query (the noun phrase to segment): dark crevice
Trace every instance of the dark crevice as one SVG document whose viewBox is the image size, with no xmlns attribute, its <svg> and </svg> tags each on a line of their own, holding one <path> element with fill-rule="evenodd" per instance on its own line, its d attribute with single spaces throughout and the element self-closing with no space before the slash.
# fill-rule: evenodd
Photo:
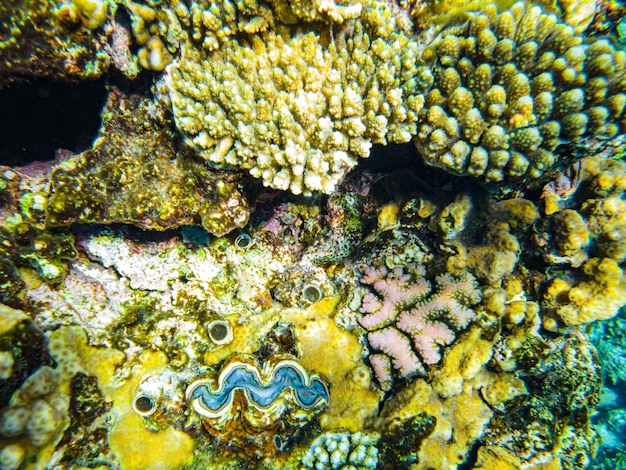
<svg viewBox="0 0 626 470">
<path fill-rule="evenodd" d="M 100 125 L 100 113 L 106 97 L 105 79 L 75 84 L 41 79 L 12 85 L 0 90 L 0 113 L 2 124 L 0 128 L 0 165 L 22 166 L 35 161 L 52 161 L 55 157 L 55 151 L 62 148 L 75 152 L 80 152 L 90 147 Z"/>
</svg>

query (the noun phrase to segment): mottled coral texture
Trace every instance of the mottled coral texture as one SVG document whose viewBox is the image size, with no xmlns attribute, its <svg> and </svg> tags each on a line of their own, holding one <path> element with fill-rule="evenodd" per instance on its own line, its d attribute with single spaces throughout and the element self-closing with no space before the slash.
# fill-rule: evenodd
<svg viewBox="0 0 626 470">
<path fill-rule="evenodd" d="M 373 289 L 363 296 L 359 311 L 364 315 L 359 318 L 359 324 L 368 331 L 367 339 L 372 352 L 369 358 L 381 386 L 388 388 L 391 384 L 392 370 L 402 377 L 425 375 L 427 366 L 438 363 L 441 359 L 440 347 L 454 342 L 456 332 L 466 327 L 475 316 L 472 306 L 479 302 L 480 296 L 475 278 L 469 272 L 458 278 L 446 273 L 435 276 L 435 289 L 425 277 L 425 268 L 415 263 L 390 270 L 384 267 L 370 267 L 365 269 L 361 282 Z"/>
<path fill-rule="evenodd" d="M 624 274 L 626 255 L 626 205 L 625 196 L 626 182 L 624 162 L 595 156 L 586 158 L 573 167 L 577 170 L 567 169 L 562 175 L 576 174 L 567 191 L 559 191 L 552 182 L 544 189 L 546 217 L 537 226 L 535 243 L 543 248 L 544 258 L 549 264 L 560 264 L 564 274 L 551 280 L 543 295 L 543 305 L 545 313 L 544 327 L 555 330 L 559 326 L 551 322 L 554 318 L 567 327 L 610 318 L 617 315 L 626 302 L 626 278 Z"/>
<path fill-rule="evenodd" d="M 415 144 L 427 162 L 458 174 L 469 174 L 487 181 L 500 181 L 506 178 L 536 178 L 564 161 L 556 147 L 565 143 L 583 143 L 590 137 L 611 138 L 626 128 L 624 108 L 626 104 L 626 59 L 623 51 L 616 51 L 607 40 L 585 43 L 572 27 L 559 21 L 555 15 L 544 14 L 539 6 L 530 7 L 518 2 L 511 9 L 498 14 L 495 5 L 490 5 L 475 15 L 466 24 L 449 28 L 422 54 L 434 74 L 434 87 L 428 92 Z"/>
</svg>

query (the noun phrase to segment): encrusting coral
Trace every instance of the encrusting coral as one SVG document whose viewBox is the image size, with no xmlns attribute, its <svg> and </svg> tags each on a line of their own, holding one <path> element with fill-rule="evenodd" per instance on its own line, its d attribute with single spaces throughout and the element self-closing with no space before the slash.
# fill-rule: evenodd
<svg viewBox="0 0 626 470">
<path fill-rule="evenodd" d="M 66 225 L 74 222 L 125 223 L 151 229 L 162 230 L 186 225 L 201 225 L 211 234 L 222 235 L 246 224 L 249 214 L 249 205 L 242 193 L 236 176 L 212 171 L 205 163 L 179 153 L 166 125 L 158 126 L 150 116 L 150 106 L 148 101 L 135 98 L 129 99 L 117 89 L 110 94 L 105 112 L 104 132 L 93 148 L 84 153 L 68 158 L 51 173 L 51 190 L 46 209 L 46 223 L 51 226 Z"/>
<path fill-rule="evenodd" d="M 554 330 L 556 326 L 549 318 L 554 315 L 567 326 L 572 326 L 610 318 L 614 317 L 626 302 L 626 277 L 620 267 L 615 261 L 608 258 L 590 258 L 582 267 L 584 277 L 583 280 L 564 279 L 556 278 L 548 286 L 543 298 L 543 302 L 547 318 L 544 322 L 545 328 Z"/>
<path fill-rule="evenodd" d="M 505 179 L 535 179 L 562 163 L 566 159 L 556 150 L 559 145 L 570 142 L 584 144 L 586 139 L 594 137 L 602 139 L 612 138 L 626 129 L 624 108 L 626 103 L 626 56 L 623 51 L 617 51 L 606 39 L 585 44 L 572 27 L 558 21 L 557 16 L 542 13 L 541 7 L 518 3 L 509 10 L 497 14 L 495 5 L 489 5 L 480 13 L 473 15 L 466 24 L 449 28 L 422 54 L 423 60 L 433 69 L 434 85 L 427 93 L 415 143 L 426 162 L 455 173 L 475 176 L 487 181 L 501 181 Z"/>
<path fill-rule="evenodd" d="M 0 54 L 3 58 L 0 68 L 0 77 L 4 83 L 36 77 L 51 77 L 75 81 L 87 78 L 93 79 L 102 75 L 110 66 L 111 60 L 105 50 L 108 34 L 102 27 L 108 16 L 113 3 L 106 0 L 37 0 L 27 1 L 3 2 L 0 6 Z"/>
<path fill-rule="evenodd" d="M 626 258 L 626 224 L 624 194 L 626 189 L 625 164 L 619 160 L 606 160 L 598 156 L 584 159 L 562 173 L 555 181 L 548 183 L 544 189 L 544 209 L 547 214 L 535 227 L 535 243 L 544 249 L 544 257 L 548 262 L 561 265 L 568 270 L 567 275 L 553 279 L 547 287 L 543 296 L 543 304 L 546 310 L 545 327 L 553 330 L 558 328 L 555 319 L 569 327 L 615 316 L 626 302 L 626 277 L 624 273 L 624 262 Z"/>
</svg>

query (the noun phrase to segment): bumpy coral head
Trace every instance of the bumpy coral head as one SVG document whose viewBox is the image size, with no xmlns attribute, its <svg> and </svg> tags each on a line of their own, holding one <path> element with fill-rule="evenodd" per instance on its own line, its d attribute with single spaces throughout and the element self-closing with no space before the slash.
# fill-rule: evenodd
<svg viewBox="0 0 626 470">
<path fill-rule="evenodd" d="M 251 448 L 259 456 L 273 454 L 285 448 L 298 433 L 304 427 L 328 405 L 330 395 L 326 384 L 318 375 L 308 373 L 300 363 L 292 359 L 272 359 L 261 366 L 253 358 L 236 356 L 225 364 L 217 377 L 203 377 L 190 384 L 186 392 L 186 400 L 192 410 L 202 419 L 204 426 L 215 438 L 216 444 L 230 450 L 250 452 Z"/>
<path fill-rule="evenodd" d="M 448 28 L 423 54 L 423 59 L 432 70 L 434 86 L 428 92 L 415 144 L 427 162 L 458 174 L 476 176 L 486 181 L 501 181 L 505 179 L 536 179 L 563 162 L 558 146 L 568 143 L 586 144 L 593 138 L 608 139 L 626 130 L 626 59 L 623 51 L 617 52 L 607 40 L 600 40 L 586 45 L 570 25 L 559 22 L 556 16 L 542 13 L 540 8 L 517 3 L 509 10 L 498 14 L 495 6 L 491 5 L 475 15 L 465 24 Z"/>
<path fill-rule="evenodd" d="M 232 11 L 219 13 L 225 18 L 237 19 L 229 26 L 206 32 L 203 40 L 200 29 L 191 36 L 203 46 L 188 42 L 182 50 L 181 57 L 167 67 L 166 81 L 176 126 L 186 143 L 212 164 L 219 167 L 244 169 L 270 187 L 307 195 L 316 192 L 331 193 L 361 158 L 368 158 L 372 144 L 407 143 L 416 131 L 416 122 L 423 103 L 423 97 L 411 78 L 417 74 L 418 44 L 399 29 L 389 2 L 375 2 L 368 8 L 364 2 L 343 2 L 339 5 L 327 0 L 300 2 L 273 1 L 274 12 L 255 6 L 257 2 L 233 2 Z M 244 24 L 251 25 L 249 16 L 256 8 L 258 17 L 266 18 L 263 28 L 244 28 L 236 35 L 231 34 Z M 323 24 L 328 19 L 350 30 L 349 37 L 336 33 L 331 24 Z M 214 18 L 217 6 L 199 16 L 213 19 L 214 26 L 228 23 Z M 318 22 L 314 28 L 300 23 L 301 19 Z"/>
</svg>

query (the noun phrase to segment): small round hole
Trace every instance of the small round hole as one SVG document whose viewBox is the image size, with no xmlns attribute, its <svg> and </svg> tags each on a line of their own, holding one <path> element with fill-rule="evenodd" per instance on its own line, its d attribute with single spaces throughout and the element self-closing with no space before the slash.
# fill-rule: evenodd
<svg viewBox="0 0 626 470">
<path fill-rule="evenodd" d="M 287 441 L 279 435 L 275 435 L 273 439 L 273 442 L 276 449 L 280 452 L 282 452 L 286 449 L 287 445 Z"/>
<path fill-rule="evenodd" d="M 233 338 L 232 328 L 228 322 L 224 321 L 213 321 L 207 325 L 207 330 L 209 337 L 213 343 L 218 344 L 226 344 L 231 342 Z"/>
<path fill-rule="evenodd" d="M 243 233 L 242 232 L 235 240 L 235 244 L 238 248 L 243 249 L 247 249 L 252 246 L 253 242 L 252 238 L 247 234 Z"/>
<path fill-rule="evenodd" d="M 307 284 L 304 288 L 302 294 L 303 299 L 311 303 L 315 303 L 319 301 L 323 298 L 323 293 L 320 287 L 316 284 Z"/>
<path fill-rule="evenodd" d="M 155 400 L 151 397 L 146 395 L 138 395 L 133 402 L 133 408 L 136 413 L 142 416 L 146 417 L 152 415 L 156 410 L 156 404 Z"/>
</svg>

